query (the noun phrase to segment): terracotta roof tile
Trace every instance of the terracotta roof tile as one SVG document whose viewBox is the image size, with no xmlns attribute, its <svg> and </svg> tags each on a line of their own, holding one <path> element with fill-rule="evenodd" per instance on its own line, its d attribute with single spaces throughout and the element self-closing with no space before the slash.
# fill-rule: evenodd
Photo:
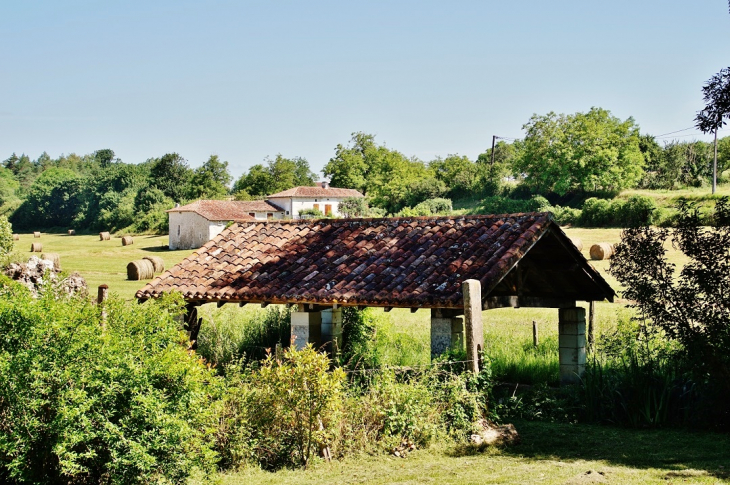
<svg viewBox="0 0 730 485">
<path fill-rule="evenodd" d="M 213 300 L 285 302 L 382 306 L 423 306 L 457 308 L 462 305 L 461 282 L 467 279 L 481 280 L 483 297 L 487 297 L 526 254 L 550 231 L 557 239 L 550 243 L 553 252 L 569 239 L 545 212 L 506 215 L 432 218 L 358 219 L 295 221 L 245 222 L 234 224 L 176 266 L 167 271 L 136 293 L 138 298 L 153 298 L 177 289 L 187 300 Z M 581 286 L 591 286 L 591 297 L 612 297 L 612 290 L 576 250 L 559 249 L 583 265 L 579 273 L 585 280 L 574 288 L 571 298 L 582 291 Z"/>
</svg>

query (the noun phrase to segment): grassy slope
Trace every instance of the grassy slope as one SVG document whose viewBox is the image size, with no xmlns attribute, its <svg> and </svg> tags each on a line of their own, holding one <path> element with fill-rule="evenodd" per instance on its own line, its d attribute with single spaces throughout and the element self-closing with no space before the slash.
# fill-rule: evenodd
<svg viewBox="0 0 730 485">
<path fill-rule="evenodd" d="M 502 450 L 491 448 L 479 453 L 470 448 L 448 448 L 417 451 L 405 459 L 382 455 L 354 457 L 329 464 L 318 462 L 312 469 L 271 473 L 258 470 L 246 470 L 224 476 L 223 485 L 262 484 L 332 484 L 336 483 L 401 484 L 433 483 L 440 484 L 528 483 L 565 484 L 618 483 L 727 483 L 730 476 L 730 436 L 674 430 L 633 430 L 591 425 L 577 425 L 529 422 L 515 422 L 522 443 Z"/>
</svg>

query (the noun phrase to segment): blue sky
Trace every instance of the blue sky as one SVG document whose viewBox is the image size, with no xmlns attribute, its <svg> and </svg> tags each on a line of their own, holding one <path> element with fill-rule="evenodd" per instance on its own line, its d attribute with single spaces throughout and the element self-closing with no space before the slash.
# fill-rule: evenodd
<svg viewBox="0 0 730 485">
<path fill-rule="evenodd" d="M 727 0 L 499 1 L 375 1 L 105 2 L 58 1 L 4 2 L 0 3 L 0 160 L 17 151 L 35 158 L 44 150 L 54 157 L 64 153 L 89 153 L 100 148 L 111 148 L 126 162 L 136 163 L 176 150 L 195 168 L 215 153 L 228 162 L 235 177 L 268 155 L 304 156 L 316 172 L 328 161 L 338 143 L 346 144 L 355 130 L 374 134 L 378 142 L 424 160 L 456 153 L 474 158 L 491 144 L 491 135 L 518 138 L 532 113 L 571 113 L 601 106 L 622 119 L 633 116 L 644 132 L 658 135 L 692 126 L 695 112 L 702 107 L 701 86 L 712 75 L 730 64 L 730 17 Z"/>
</svg>

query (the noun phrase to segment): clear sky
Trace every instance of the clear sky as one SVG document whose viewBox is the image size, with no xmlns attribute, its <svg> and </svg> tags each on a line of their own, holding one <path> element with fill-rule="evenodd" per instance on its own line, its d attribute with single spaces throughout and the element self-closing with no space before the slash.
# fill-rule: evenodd
<svg viewBox="0 0 730 485">
<path fill-rule="evenodd" d="M 215 153 L 228 162 L 235 177 L 268 155 L 303 156 L 317 172 L 327 163 L 338 143 L 347 144 L 353 131 L 364 131 L 405 154 L 425 160 L 456 153 L 474 158 L 490 146 L 492 135 L 516 138 L 523 136 L 522 126 L 533 113 L 571 113 L 599 105 L 622 119 L 633 116 L 643 132 L 658 135 L 692 126 L 695 112 L 702 108 L 701 87 L 708 78 L 730 64 L 730 17 L 727 0 L 685 0 L 363 1 L 62 1 L 5 1 L 0 4 L 0 161 L 14 152 L 36 158 L 44 149 L 53 157 L 111 147 L 127 163 L 137 163 L 175 150 L 195 168 Z"/>
</svg>

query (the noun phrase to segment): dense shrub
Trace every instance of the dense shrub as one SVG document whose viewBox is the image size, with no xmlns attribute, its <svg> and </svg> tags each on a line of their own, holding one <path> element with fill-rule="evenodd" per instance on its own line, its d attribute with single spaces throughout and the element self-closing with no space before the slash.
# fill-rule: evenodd
<svg viewBox="0 0 730 485">
<path fill-rule="evenodd" d="M 593 198 L 587 199 L 583 206 L 579 221 L 580 225 L 588 227 L 636 227 L 644 225 L 651 225 L 654 221 L 654 214 L 657 208 L 655 201 L 651 198 L 644 196 L 634 195 L 625 200 L 616 199 L 612 200 Z"/>
<path fill-rule="evenodd" d="M 520 199 L 513 199 L 502 196 L 491 196 L 484 199 L 481 204 L 480 211 L 487 214 L 501 214 L 527 212 L 535 212 L 550 206 L 549 202 L 543 196 L 535 196 L 529 199 L 522 200 Z"/>
<path fill-rule="evenodd" d="M 309 345 L 300 351 L 292 347 L 285 350 L 281 361 L 272 355 L 262 362 L 261 367 L 246 375 L 238 374 L 238 380 L 228 399 L 228 425 L 236 434 L 236 439 L 225 443 L 236 451 L 230 458 L 235 466 L 234 460 L 249 457 L 266 469 L 276 469 L 287 466 L 307 466 L 313 456 L 333 439 L 333 431 L 340 417 L 345 375 L 341 369 L 330 370 L 330 361 L 326 354 L 317 352 Z M 226 432 L 220 436 L 229 436 Z"/>
<path fill-rule="evenodd" d="M 12 252 L 14 245 L 12 233 L 12 226 L 8 220 L 5 216 L 0 216 L 0 256 L 6 255 Z"/>
<path fill-rule="evenodd" d="M 451 212 L 453 207 L 451 199 L 439 198 L 432 198 L 419 203 L 412 208 L 406 207 L 395 215 L 399 217 L 413 217 L 439 215 L 447 215 Z"/>
<path fill-rule="evenodd" d="M 183 335 L 172 317 L 182 309 L 180 298 L 168 298 L 143 305 L 134 305 L 112 298 L 105 305 L 107 316 L 104 322 L 99 308 L 82 299 L 55 296 L 51 290 L 35 300 L 26 288 L 5 280 L 0 291 L 0 385 L 0 481 L 43 483 L 179 483 L 196 470 L 206 472 L 213 471 L 217 459 L 208 433 L 215 421 L 218 382 L 196 355 L 187 353 Z"/>
</svg>

